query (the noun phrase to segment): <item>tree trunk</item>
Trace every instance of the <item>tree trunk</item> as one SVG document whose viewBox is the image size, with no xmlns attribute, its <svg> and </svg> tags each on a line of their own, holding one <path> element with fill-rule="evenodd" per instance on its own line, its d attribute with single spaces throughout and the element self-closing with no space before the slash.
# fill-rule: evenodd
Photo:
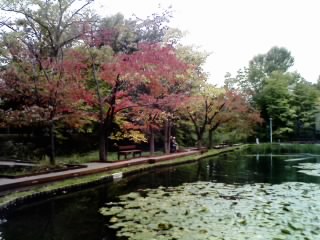
<svg viewBox="0 0 320 240">
<path fill-rule="evenodd" d="M 209 130 L 209 144 L 208 148 L 211 149 L 213 148 L 213 130 Z"/>
<path fill-rule="evenodd" d="M 50 134 L 49 132 L 50 138 L 50 154 L 49 152 L 50 163 L 51 165 L 55 165 L 55 144 L 54 135 L 54 131 L 55 125 L 54 127 L 54 122 L 55 121 L 51 120 L 50 125 Z"/>
<path fill-rule="evenodd" d="M 102 161 L 106 161 L 106 141 L 105 130 L 105 126 L 104 122 L 100 122 L 99 131 L 99 160 Z"/>
<path fill-rule="evenodd" d="M 168 144 L 168 131 L 167 124 L 167 120 L 165 120 L 164 129 L 164 153 L 167 153 L 168 149 L 167 150 Z"/>
<path fill-rule="evenodd" d="M 169 154 L 170 152 L 170 137 L 169 133 L 170 135 L 169 124 L 169 120 L 167 119 L 165 120 L 164 131 L 164 153 Z"/>
<path fill-rule="evenodd" d="M 118 73 L 116 83 L 112 90 L 110 99 L 109 103 L 110 107 L 107 112 L 105 122 L 105 135 L 106 139 L 105 143 L 105 158 L 106 162 L 108 160 L 108 156 L 110 145 L 110 141 L 109 136 L 110 138 L 113 128 L 113 123 L 115 115 L 115 110 L 114 106 L 116 105 L 116 95 L 119 89 L 118 89 L 120 85 L 120 76 Z"/>
<path fill-rule="evenodd" d="M 203 133 L 199 133 L 198 135 L 197 133 L 197 148 L 199 148 L 199 150 L 202 146 L 203 137 Z"/>
<path fill-rule="evenodd" d="M 114 110 L 113 108 L 111 111 L 107 113 L 107 117 L 105 121 L 105 160 L 108 161 L 108 157 L 110 149 L 110 137 L 112 133 L 113 128 Z"/>
<path fill-rule="evenodd" d="M 168 120 L 168 144 L 167 149 L 168 147 L 168 153 L 172 152 L 171 151 L 171 145 L 170 141 L 171 133 L 171 122 L 172 121 Z"/>
<path fill-rule="evenodd" d="M 150 150 L 150 154 L 151 156 L 154 155 L 155 150 L 154 137 L 154 132 L 152 127 L 150 127 L 150 135 L 149 142 Z"/>
<path fill-rule="evenodd" d="M 197 147 L 199 150 L 202 146 L 202 139 L 198 139 L 197 146 Z"/>
<path fill-rule="evenodd" d="M 108 161 L 108 157 L 110 148 L 110 143 L 109 138 L 111 134 L 112 128 L 111 130 L 111 125 L 108 123 L 105 130 L 106 130 L 105 133 L 105 139 L 106 137 L 105 142 L 105 161 Z"/>
<path fill-rule="evenodd" d="M 99 82 L 96 76 L 97 74 L 97 70 L 95 64 L 95 60 L 92 54 L 91 53 L 92 69 L 92 75 L 95 82 L 96 88 L 96 93 L 98 98 L 99 106 L 99 117 L 100 121 L 99 132 L 99 161 L 106 161 L 106 135 L 105 137 L 106 125 L 104 119 L 105 118 L 105 114 L 103 106 L 104 105 L 103 102 L 100 90 L 101 91 Z"/>
</svg>

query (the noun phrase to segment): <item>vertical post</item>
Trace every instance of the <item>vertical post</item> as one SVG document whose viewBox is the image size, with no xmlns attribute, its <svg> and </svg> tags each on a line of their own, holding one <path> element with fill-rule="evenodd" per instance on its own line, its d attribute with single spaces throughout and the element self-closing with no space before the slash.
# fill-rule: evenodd
<svg viewBox="0 0 320 240">
<path fill-rule="evenodd" d="M 270 117 L 269 121 L 270 119 L 270 142 L 272 145 L 272 118 Z"/>
</svg>

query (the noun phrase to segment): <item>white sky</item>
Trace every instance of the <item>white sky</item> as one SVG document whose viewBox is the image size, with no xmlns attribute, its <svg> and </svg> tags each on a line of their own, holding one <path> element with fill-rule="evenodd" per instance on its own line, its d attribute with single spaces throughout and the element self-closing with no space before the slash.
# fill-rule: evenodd
<svg viewBox="0 0 320 240">
<path fill-rule="evenodd" d="M 96 5 L 101 14 L 110 15 L 121 11 L 127 19 L 134 14 L 140 17 L 145 17 L 159 11 L 159 2 L 162 8 L 172 5 L 173 9 L 173 17 L 171 25 L 189 33 L 184 40 L 184 43 L 200 46 L 205 50 L 212 53 L 205 66 L 205 70 L 210 73 L 209 82 L 222 85 L 226 71 L 235 74 L 238 69 L 248 65 L 249 60 L 259 53 L 266 53 L 272 46 L 286 47 L 295 59 L 295 63 L 291 71 L 297 70 L 307 81 L 315 82 L 320 74 L 320 0 L 196 0 L 96 0 Z"/>
</svg>

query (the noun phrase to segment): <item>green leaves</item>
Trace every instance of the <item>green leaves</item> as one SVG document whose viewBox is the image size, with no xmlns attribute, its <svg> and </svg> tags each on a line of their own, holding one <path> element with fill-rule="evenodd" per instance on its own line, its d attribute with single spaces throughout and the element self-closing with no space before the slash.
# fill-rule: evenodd
<svg viewBox="0 0 320 240">
<path fill-rule="evenodd" d="M 294 135 L 292 133 L 297 137 L 305 136 L 309 133 L 313 131 L 315 123 L 315 115 L 317 111 L 318 102 L 317 101 L 319 94 L 315 88 L 309 83 L 305 81 L 299 76 L 296 74 L 277 72 L 273 72 L 270 77 L 266 80 L 265 84 L 257 98 L 262 111 L 262 113 L 265 119 L 272 117 L 274 121 L 274 133 L 276 137 L 286 137 Z"/>
<path fill-rule="evenodd" d="M 320 209 L 320 204 L 317 198 L 320 193 L 320 186 L 315 184 L 299 183 L 286 183 L 278 185 L 258 184 L 238 186 L 219 183 L 198 182 L 175 187 L 150 189 L 143 192 L 143 196 L 136 193 L 132 193 L 122 196 L 120 203 L 112 203 L 99 211 L 106 216 L 114 215 L 109 222 L 110 227 L 118 230 L 117 236 L 123 236 L 131 240 L 140 239 L 190 239 L 194 240 L 217 239 L 239 240 L 244 239 L 316 239 L 320 229 L 318 213 Z"/>
<path fill-rule="evenodd" d="M 290 67 L 294 65 L 294 59 L 291 55 L 290 51 L 282 47 L 273 47 L 267 53 L 256 55 L 250 62 L 248 67 L 238 71 L 237 77 L 226 76 L 226 85 L 233 87 L 240 87 L 241 91 L 246 94 L 253 104 L 261 111 L 261 115 L 268 124 L 270 116 L 274 120 L 273 131 L 276 138 L 281 138 L 285 139 L 294 137 L 298 139 L 312 137 L 315 123 L 315 118 L 314 116 L 317 111 L 319 94 L 314 86 L 310 83 L 304 80 L 302 76 L 296 72 L 289 72 Z M 266 126 L 262 126 L 260 136 L 264 135 Z"/>
</svg>

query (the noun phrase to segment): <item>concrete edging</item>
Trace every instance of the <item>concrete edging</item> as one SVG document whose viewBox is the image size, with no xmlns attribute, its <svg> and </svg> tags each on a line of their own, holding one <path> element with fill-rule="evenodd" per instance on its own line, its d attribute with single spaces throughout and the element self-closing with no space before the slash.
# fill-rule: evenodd
<svg viewBox="0 0 320 240">
<path fill-rule="evenodd" d="M 146 167 L 142 167 L 138 169 L 129 169 L 123 173 L 125 177 L 153 169 L 160 168 L 164 168 L 170 166 L 176 166 L 190 163 L 199 161 L 208 157 L 219 155 L 225 153 L 231 152 L 240 149 L 237 147 L 233 149 L 227 149 L 224 151 L 203 156 L 203 158 L 201 155 L 197 158 L 179 162 L 171 162 L 167 161 L 178 157 L 171 156 L 168 156 L 160 159 L 151 158 L 151 159 L 156 161 L 151 163 L 150 162 L 150 158 L 148 159 L 139 162 L 134 164 L 126 163 L 121 164 L 121 167 L 110 167 L 100 168 L 95 171 L 90 171 L 76 175 L 71 173 L 69 178 L 89 175 L 126 167 L 145 164 L 150 164 Z M 33 193 L 27 196 L 19 197 L 8 202 L 0 205 L 0 213 L 4 212 L 13 207 L 33 201 L 45 199 L 51 197 L 81 190 L 85 187 L 91 187 L 96 186 L 103 183 L 111 182 L 114 178 L 110 175 L 108 175 L 99 179 L 83 183 L 76 184 L 45 191 L 41 192 Z M 37 184 L 60 180 L 55 178 L 48 178 L 43 182 L 37 182 Z M 194 152 L 191 154 L 186 154 L 179 157 L 191 156 L 196 154 L 200 152 Z M 166 161 L 168 162 L 160 165 L 156 165 L 155 163 L 163 162 Z"/>
</svg>

